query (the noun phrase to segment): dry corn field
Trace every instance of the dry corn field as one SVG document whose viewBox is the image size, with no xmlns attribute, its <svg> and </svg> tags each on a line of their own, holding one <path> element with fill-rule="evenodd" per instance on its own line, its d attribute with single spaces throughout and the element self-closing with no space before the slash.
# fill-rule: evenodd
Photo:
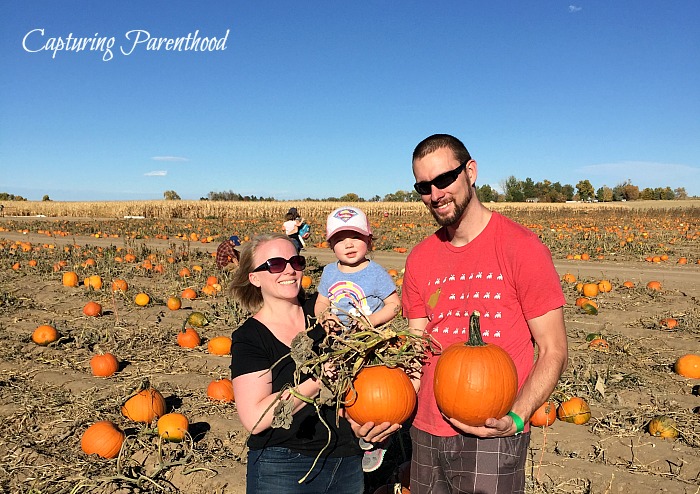
<svg viewBox="0 0 700 494">
<path fill-rule="evenodd" d="M 0 223 L 0 335 L 5 342 L 0 349 L 0 493 L 245 493 L 245 432 L 237 418 L 235 402 L 217 401 L 208 396 L 209 383 L 229 376 L 229 356 L 216 354 L 215 337 L 228 336 L 248 315 L 225 295 L 229 274 L 217 270 L 212 254 L 220 241 L 235 233 L 244 241 L 261 232 L 280 231 L 284 213 L 294 205 L 313 227 L 305 253 L 314 291 L 322 266 L 334 259 L 323 237 L 326 215 L 340 204 L 317 202 L 235 203 L 199 201 L 6 203 Z M 569 364 L 552 397 L 555 406 L 574 397 L 583 398 L 591 407 L 590 421 L 580 425 L 556 419 L 550 426 L 532 428 L 527 474 L 529 493 L 700 493 L 700 379 L 682 376 L 673 369 L 680 356 L 700 354 L 700 201 L 652 201 L 639 203 L 536 205 L 492 204 L 488 205 L 535 231 L 551 250 L 568 302 L 565 309 L 570 355 Z M 370 218 L 375 238 L 374 260 L 394 271 L 399 292 L 404 259 L 413 246 L 437 228 L 422 204 L 390 203 L 359 203 Z M 180 443 L 162 440 L 155 422 L 137 422 L 122 414 L 122 405 L 146 382 L 164 396 L 166 411 L 183 414 L 189 421 L 188 435 Z M 87 428 L 98 421 L 112 421 L 126 436 L 116 458 L 107 459 L 84 453 L 80 443 Z M 368 492 L 394 492 L 384 486 L 400 479 L 411 450 L 404 432 L 394 440 L 381 469 L 367 476 Z M 193 311 L 203 314 L 207 324 L 195 327 L 202 341 L 191 349 L 178 346 L 178 337 Z M 108 377 L 94 376 L 90 363 L 94 356 L 106 352 L 118 357 L 118 370 Z M 34 331 L 44 324 L 56 328 L 57 339 L 45 345 L 33 342 Z M 678 437 L 657 437 L 648 431 L 658 416 L 665 416 L 660 434 Z M 103 308 L 99 317 L 85 315 L 84 308 L 91 301 Z M 114 280 L 124 280 L 122 290 L 112 290 Z M 170 303 L 175 296 L 182 301 L 179 309 Z"/>
</svg>

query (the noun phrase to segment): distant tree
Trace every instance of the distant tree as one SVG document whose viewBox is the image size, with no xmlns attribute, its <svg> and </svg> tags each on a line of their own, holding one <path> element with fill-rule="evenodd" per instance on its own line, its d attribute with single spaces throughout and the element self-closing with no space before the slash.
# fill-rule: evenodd
<svg viewBox="0 0 700 494">
<path fill-rule="evenodd" d="M 504 192 L 505 200 L 507 202 L 524 202 L 524 195 L 522 191 L 522 182 L 517 179 L 516 177 L 511 175 L 500 184 Z"/>
<path fill-rule="evenodd" d="M 592 185 L 588 179 L 587 179 L 578 182 L 576 186 L 578 193 L 579 199 L 583 201 L 590 199 L 595 195 L 595 191 Z"/>
<path fill-rule="evenodd" d="M 531 178 L 527 177 L 521 184 L 521 188 L 523 195 L 524 199 L 534 198 L 538 197 L 537 190 L 534 182 Z"/>
<path fill-rule="evenodd" d="M 572 184 L 566 184 L 562 186 L 561 191 L 565 198 L 565 200 L 569 200 L 567 201 L 573 200 L 575 189 Z"/>
<path fill-rule="evenodd" d="M 0 200 L 9 201 L 27 201 L 27 199 L 21 196 L 7 193 L 6 192 L 2 192 L 1 194 L 0 192 Z"/>
<path fill-rule="evenodd" d="M 675 194 L 671 188 L 667 186 L 662 190 L 661 197 L 662 200 L 672 200 L 676 198 Z"/>
<path fill-rule="evenodd" d="M 383 199 L 384 202 L 415 202 L 420 200 L 420 196 L 414 191 L 409 191 L 399 190 L 394 193 L 385 195 Z"/>
<path fill-rule="evenodd" d="M 641 199 L 646 200 L 653 200 L 655 199 L 654 194 L 654 190 L 648 187 L 643 189 L 640 195 Z"/>
<path fill-rule="evenodd" d="M 374 196 L 367 201 L 371 202 L 379 202 L 381 201 L 381 197 L 378 195 L 376 195 Z"/>
<path fill-rule="evenodd" d="M 622 192 L 624 197 L 627 201 L 631 201 L 638 200 L 640 195 L 639 188 L 632 184 L 629 179 L 623 186 Z"/>
<path fill-rule="evenodd" d="M 343 202 L 362 202 L 366 201 L 355 193 L 348 193 L 340 197 L 340 201 Z"/>
<path fill-rule="evenodd" d="M 50 195 L 45 195 L 42 197 L 42 201 L 47 202 L 47 201 L 51 201 L 50 197 L 48 196 Z"/>
<path fill-rule="evenodd" d="M 681 187 L 674 189 L 675 198 L 680 200 L 684 200 L 688 199 L 688 195 L 684 187 Z"/>
<path fill-rule="evenodd" d="M 601 202 L 611 202 L 613 199 L 613 192 L 611 188 L 604 185 L 603 187 L 599 188 L 597 192 L 596 193 L 596 198 Z"/>
<path fill-rule="evenodd" d="M 163 195 L 165 200 L 181 200 L 180 196 L 173 190 L 167 190 L 169 191 L 165 191 Z"/>
<path fill-rule="evenodd" d="M 497 202 L 498 198 L 498 194 L 496 190 L 494 190 L 489 184 L 485 184 L 481 186 L 477 186 L 477 196 L 481 202 Z"/>
</svg>

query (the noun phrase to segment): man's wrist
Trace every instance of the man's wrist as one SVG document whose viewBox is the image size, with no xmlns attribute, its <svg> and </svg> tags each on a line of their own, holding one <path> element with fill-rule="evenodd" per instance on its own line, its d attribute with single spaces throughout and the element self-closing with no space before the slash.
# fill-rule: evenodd
<svg viewBox="0 0 700 494">
<path fill-rule="evenodd" d="M 522 433 L 524 429 L 524 422 L 522 418 L 514 412 L 510 410 L 507 415 L 511 417 L 513 421 L 516 426 L 516 435 Z"/>
</svg>

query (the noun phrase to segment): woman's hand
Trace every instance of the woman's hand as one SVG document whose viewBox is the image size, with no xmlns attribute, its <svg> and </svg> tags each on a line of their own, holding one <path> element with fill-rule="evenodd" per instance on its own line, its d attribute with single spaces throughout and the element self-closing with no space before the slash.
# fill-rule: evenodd
<svg viewBox="0 0 700 494">
<path fill-rule="evenodd" d="M 341 409 L 340 414 L 349 422 L 354 433 L 357 437 L 371 443 L 377 443 L 383 441 L 397 431 L 401 429 L 401 424 L 391 424 L 390 422 L 386 422 L 376 425 L 372 422 L 368 422 L 363 425 L 359 424 L 350 418 L 345 412 L 345 410 Z"/>
</svg>

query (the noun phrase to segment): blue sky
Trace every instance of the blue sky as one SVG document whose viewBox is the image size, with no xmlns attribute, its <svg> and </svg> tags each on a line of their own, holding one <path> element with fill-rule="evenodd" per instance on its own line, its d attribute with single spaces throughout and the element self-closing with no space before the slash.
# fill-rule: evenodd
<svg viewBox="0 0 700 494">
<path fill-rule="evenodd" d="M 567 2 L 443 1 L 207 1 L 61 1 L 4 0 L 0 4 L 0 190 L 35 200 L 109 200 L 162 199 L 164 190 L 174 190 L 184 199 L 198 199 L 215 190 L 286 199 L 336 197 L 350 192 L 369 198 L 412 188 L 411 153 L 416 144 L 431 133 L 446 132 L 461 138 L 479 165 L 478 183 L 497 187 L 509 176 L 573 184 L 588 178 L 595 188 L 616 185 L 628 179 L 640 187 L 684 187 L 690 195 L 700 195 L 700 8 L 698 0 L 617 2 L 608 0 Z M 147 42 L 134 44 L 137 31 L 142 39 L 194 37 L 197 30 L 200 38 L 216 38 L 221 49 L 209 51 L 150 49 Z M 70 35 L 74 38 L 104 38 L 102 47 L 80 51 L 50 49 Z"/>
</svg>

